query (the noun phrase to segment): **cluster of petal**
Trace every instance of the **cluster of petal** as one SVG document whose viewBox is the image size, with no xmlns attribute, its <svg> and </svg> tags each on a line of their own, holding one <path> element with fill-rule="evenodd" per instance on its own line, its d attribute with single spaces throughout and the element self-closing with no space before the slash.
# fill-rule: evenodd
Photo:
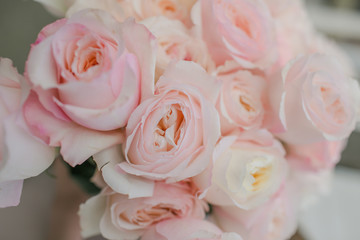
<svg viewBox="0 0 360 240">
<path fill-rule="evenodd" d="M 163 182 L 158 182 L 155 186 L 153 195 L 150 197 L 146 197 L 130 199 L 127 195 L 122 195 L 106 189 L 99 195 L 90 199 L 80 207 L 81 224 L 83 229 L 83 236 L 88 237 L 92 235 L 100 233 L 105 237 L 109 239 L 138 239 L 146 231 L 164 221 L 175 218 L 192 218 L 200 220 L 204 218 L 208 207 L 205 202 L 196 198 L 193 194 L 193 188 L 191 183 L 187 182 L 180 182 L 172 184 L 167 184 Z"/>
<path fill-rule="evenodd" d="M 25 104 L 24 111 L 25 119 L 35 135 L 45 140 L 49 145 L 61 147 L 61 152 L 65 159 L 72 165 L 79 164 L 95 153 L 105 148 L 121 142 L 122 138 L 120 132 L 115 130 L 126 125 L 130 115 L 142 99 L 152 94 L 154 77 L 155 53 L 154 37 L 146 28 L 130 20 L 120 24 L 107 13 L 99 10 L 84 10 L 74 15 L 69 19 L 61 19 L 45 27 L 40 33 L 37 40 L 31 49 L 26 66 L 26 74 L 33 90 Z M 76 144 L 63 132 L 76 131 Z M 80 146 L 75 150 L 77 144 L 81 144 L 81 153 L 74 153 Z M 40 115 L 49 120 L 43 121 Z"/>
<path fill-rule="evenodd" d="M 0 58 L 0 121 L 1 125 L 0 132 L 0 207 L 17 206 L 19 203 L 24 179 L 38 175 L 49 167 L 54 159 L 55 152 L 45 144 L 31 134 L 25 124 L 21 111 L 21 103 L 27 92 L 21 88 L 21 84 L 25 84 L 23 78 L 12 65 L 11 59 Z"/>
<path fill-rule="evenodd" d="M 52 147 L 59 147 L 64 160 L 73 166 L 80 164 L 91 156 L 99 168 L 94 178 L 103 189 L 99 195 L 93 197 L 80 207 L 82 235 L 88 237 L 100 234 L 107 239 L 177 240 L 192 239 L 243 240 L 288 240 L 295 231 L 298 210 L 312 200 L 311 196 L 324 190 L 349 136 L 360 118 L 360 89 L 357 82 L 349 77 L 354 72 L 347 58 L 337 47 L 316 31 L 309 20 L 302 0 L 37 0 L 53 12 L 66 17 L 43 28 L 31 48 L 26 65 L 25 78 L 18 74 L 7 59 L 0 60 L 0 155 L 0 206 L 16 205 L 19 200 L 23 179 L 38 174 L 51 164 L 53 157 Z M 25 151 L 14 150 L 20 144 Z"/>
</svg>

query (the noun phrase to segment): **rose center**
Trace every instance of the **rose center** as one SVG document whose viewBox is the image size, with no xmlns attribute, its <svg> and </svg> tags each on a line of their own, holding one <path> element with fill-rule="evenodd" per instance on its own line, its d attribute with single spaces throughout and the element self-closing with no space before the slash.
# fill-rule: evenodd
<svg viewBox="0 0 360 240">
<path fill-rule="evenodd" d="M 161 119 L 158 123 L 155 129 L 154 134 L 154 146 L 156 151 L 159 152 L 169 151 L 173 149 L 177 144 L 182 134 L 182 127 L 184 123 L 184 116 L 179 105 L 171 105 L 168 109 L 165 115 Z"/>
<path fill-rule="evenodd" d="M 324 87 L 320 87 L 321 95 L 322 98 L 325 105 L 326 112 L 331 115 L 335 122 L 339 124 L 343 124 L 346 120 L 346 114 L 343 105 L 339 96 L 335 93 L 333 91 L 331 88 L 326 87 L 322 86 Z"/>
<path fill-rule="evenodd" d="M 263 187 L 268 181 L 269 180 L 272 167 L 271 168 L 270 160 L 262 157 L 257 157 L 247 164 L 246 167 L 247 172 L 245 178 L 243 182 L 243 187 L 244 185 L 245 189 L 251 192 L 255 192 L 258 191 L 263 188 Z"/>
<path fill-rule="evenodd" d="M 158 204 L 158 205 L 147 208 L 137 210 L 135 215 L 131 220 L 132 223 L 138 225 L 150 225 L 169 218 L 176 216 L 181 215 L 181 214 L 180 210 L 174 209 L 170 206 L 166 204 Z"/>
<path fill-rule="evenodd" d="M 227 4 L 225 12 L 226 17 L 229 19 L 234 26 L 245 33 L 248 37 L 252 37 L 252 34 L 250 29 L 250 25 L 247 19 L 243 16 L 239 14 L 239 13 L 233 5 L 229 4 Z"/>
<path fill-rule="evenodd" d="M 164 0 L 159 2 L 159 6 L 162 10 L 162 11 L 165 16 L 167 12 L 168 13 L 172 14 L 176 12 L 176 8 L 175 4 L 171 1 L 167 0 Z"/>
<path fill-rule="evenodd" d="M 255 112 L 255 110 L 251 105 L 249 99 L 243 96 L 240 96 L 239 99 L 239 101 L 241 105 L 246 111 L 251 112 Z"/>
</svg>

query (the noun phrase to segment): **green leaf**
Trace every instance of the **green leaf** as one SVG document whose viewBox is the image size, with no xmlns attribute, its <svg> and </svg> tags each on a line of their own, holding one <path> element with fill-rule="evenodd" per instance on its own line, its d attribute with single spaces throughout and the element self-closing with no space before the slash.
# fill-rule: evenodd
<svg viewBox="0 0 360 240">
<path fill-rule="evenodd" d="M 95 172 L 97 167 L 92 157 L 88 158 L 83 164 L 73 167 L 68 164 L 64 161 L 63 161 L 66 165 L 72 178 L 77 182 L 84 191 L 91 195 L 95 195 L 99 193 L 101 190 L 100 188 L 96 186 L 92 181 L 91 183 L 91 179 Z"/>
</svg>

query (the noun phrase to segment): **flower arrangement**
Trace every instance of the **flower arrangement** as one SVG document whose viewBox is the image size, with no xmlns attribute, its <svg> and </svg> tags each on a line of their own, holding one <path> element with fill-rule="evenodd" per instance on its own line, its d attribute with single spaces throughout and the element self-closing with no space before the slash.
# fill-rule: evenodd
<svg viewBox="0 0 360 240">
<path fill-rule="evenodd" d="M 357 81 L 351 78 L 353 70 L 346 56 L 330 41 L 315 31 L 300 0 L 60 0 L 40 0 L 50 11 L 67 16 L 44 27 L 32 45 L 26 64 L 24 75 L 19 74 L 9 59 L 0 58 L 0 118 L 1 122 L 0 207 L 16 206 L 19 202 L 23 180 L 37 175 L 46 170 L 58 155 L 73 168 L 80 165 L 86 169 L 96 165 L 93 179 L 101 191 L 81 205 L 79 212 L 83 238 L 99 235 L 112 240 L 130 239 L 155 240 L 212 239 L 233 240 L 282 240 L 290 238 L 297 228 L 297 215 L 311 196 L 319 194 L 322 185 L 327 182 L 359 117 L 360 91 Z"/>
</svg>

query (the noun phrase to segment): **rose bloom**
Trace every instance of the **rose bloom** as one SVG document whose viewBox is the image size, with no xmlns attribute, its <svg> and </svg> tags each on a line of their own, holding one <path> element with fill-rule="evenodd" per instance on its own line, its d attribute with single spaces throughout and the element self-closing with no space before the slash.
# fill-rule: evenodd
<svg viewBox="0 0 360 240">
<path fill-rule="evenodd" d="M 214 162 L 200 175 L 194 178 L 195 183 L 203 193 L 200 197 L 204 196 L 207 201 L 215 205 L 228 206 L 236 205 L 238 207 L 244 209 L 252 209 L 266 202 L 279 188 L 287 174 L 287 164 L 284 158 L 285 152 L 282 146 L 267 130 L 262 129 L 254 131 L 247 131 L 243 133 L 237 133 L 222 138 L 217 145 L 214 151 Z"/>
<path fill-rule="evenodd" d="M 215 222 L 225 231 L 231 231 L 240 234 L 244 239 L 251 240 L 280 240 L 289 239 L 295 233 L 297 226 L 297 217 L 299 198 L 298 200 L 297 186 L 292 184 L 285 183 L 289 185 L 284 186 L 266 203 L 252 210 L 245 210 L 235 207 L 215 207 L 213 211 Z"/>
<path fill-rule="evenodd" d="M 266 0 L 271 1 L 283 2 L 278 4 L 272 2 L 271 6 L 276 9 L 276 13 L 274 17 L 274 21 L 277 43 L 278 52 L 279 54 L 277 64 L 277 68 L 282 68 L 291 60 L 301 54 L 308 54 L 312 46 L 316 40 L 316 31 L 313 26 L 307 13 L 304 4 L 302 0 Z"/>
<path fill-rule="evenodd" d="M 24 122 L 21 112 L 21 101 L 27 93 L 26 90 L 22 89 L 20 84 L 25 84 L 23 78 L 12 65 L 12 61 L 5 58 L 0 58 L 0 121 L 1 125 L 0 130 L 0 207 L 15 206 L 19 204 L 23 183 L 23 179 L 35 176 L 39 174 L 50 166 L 54 158 L 55 152 L 50 148 L 30 134 Z M 19 152 L 19 146 L 21 146 L 21 150 Z"/>
<path fill-rule="evenodd" d="M 203 37 L 208 47 L 213 58 L 217 65 L 221 65 L 228 60 L 235 60 L 241 65 L 246 68 L 256 68 L 265 69 L 271 66 L 276 60 L 276 50 L 274 28 L 272 19 L 269 11 L 267 7 L 262 1 L 246 0 L 202 0 L 200 11 L 201 17 Z"/>
<path fill-rule="evenodd" d="M 263 100 L 263 94 L 265 86 L 265 82 L 263 78 L 254 75 L 247 71 L 238 71 L 236 72 L 222 75 L 218 75 L 218 79 L 221 80 L 222 84 L 217 106 L 217 108 L 220 114 L 221 126 L 222 133 L 225 134 L 237 128 L 240 128 L 245 130 L 254 129 L 258 129 L 261 127 L 265 110 L 262 102 Z"/>
<path fill-rule="evenodd" d="M 202 66 L 209 74 L 215 70 L 215 65 L 209 53 L 206 45 L 201 38 L 201 37 L 196 28 L 189 29 L 181 22 L 177 20 L 172 20 L 162 16 L 158 17 L 154 17 L 146 19 L 142 22 L 155 36 L 157 38 L 158 46 L 156 68 L 156 79 L 161 76 L 168 65 L 172 61 L 180 61 L 178 60 L 192 61 Z"/>
<path fill-rule="evenodd" d="M 358 112 L 360 91 L 356 81 L 347 77 L 344 73 L 341 64 L 331 57 L 323 54 L 314 54 L 300 57 L 289 63 L 282 71 L 281 77 L 277 76 L 272 80 L 269 92 L 270 102 L 274 112 L 274 132 L 283 140 L 291 144 L 310 144 L 316 142 L 325 140 L 336 141 L 347 138 L 354 129 Z"/>
<path fill-rule="evenodd" d="M 340 161 L 341 157 L 341 153 L 346 145 L 346 141 L 345 140 L 341 141 L 323 141 L 310 144 L 298 145 L 293 145 L 289 144 L 286 146 L 287 152 L 287 158 L 293 167 L 301 169 L 304 171 L 320 171 L 334 168 L 336 164 Z"/>
<path fill-rule="evenodd" d="M 229 233 L 224 233 L 215 225 L 209 221 L 191 218 L 174 218 L 169 220 L 163 221 L 157 224 L 145 232 L 141 239 L 144 240 L 185 240 L 183 239 L 192 240 L 243 240 L 238 234 L 233 232 Z"/>
<path fill-rule="evenodd" d="M 210 162 L 214 147 L 220 135 L 219 117 L 215 107 L 215 102 L 218 95 L 219 83 L 216 79 L 210 76 L 198 65 L 192 62 L 181 61 L 168 67 L 163 76 L 159 79 L 155 96 L 146 100 L 135 109 L 130 118 L 126 130 L 126 139 L 124 153 L 127 162 L 120 163 L 120 168 L 127 173 L 152 179 L 168 179 L 168 181 L 178 181 L 198 174 L 205 169 Z"/>
<path fill-rule="evenodd" d="M 149 228 L 160 222 L 168 219 L 189 217 L 199 219 L 203 219 L 208 208 L 207 204 L 193 195 L 194 191 L 190 182 L 180 182 L 173 184 L 167 184 L 159 181 L 155 186 L 154 193 L 152 197 L 129 199 L 127 195 L 118 194 L 107 189 L 100 194 L 90 199 L 84 204 L 80 206 L 80 217 L 83 237 L 87 237 L 101 233 L 105 238 L 122 240 L 123 239 L 137 239 Z"/>
<path fill-rule="evenodd" d="M 170 19 L 176 19 L 181 21 L 188 26 L 191 24 L 190 16 L 191 10 L 196 0 L 131 0 L 130 3 L 135 13 L 136 18 L 140 20 L 155 16 L 164 16 Z"/>
<path fill-rule="evenodd" d="M 111 131 L 125 126 L 130 115 L 141 99 L 153 94 L 155 55 L 155 39 L 146 28 L 130 20 L 120 24 L 105 12 L 97 10 L 85 10 L 74 15 L 69 19 L 62 19 L 45 27 L 40 33 L 30 52 L 26 66 L 26 74 L 32 86 L 33 92 L 27 101 L 25 109 L 26 121 L 36 135 L 47 141 L 52 146 L 65 146 L 66 150 L 62 148 L 63 156 L 73 165 L 81 162 L 100 150 L 120 142 L 121 136 L 119 131 L 113 132 Z M 77 131 L 78 144 L 82 144 L 81 153 L 69 153 L 73 148 L 69 142 L 74 140 L 62 135 L 70 127 L 72 132 Z M 45 122 L 43 118 L 48 118 Z"/>
<path fill-rule="evenodd" d="M 70 7 L 66 13 L 67 16 L 70 16 L 78 11 L 88 8 L 102 9 L 112 14 L 117 20 L 122 21 L 129 17 L 134 17 L 137 21 L 141 21 L 145 19 L 157 16 L 163 16 L 169 19 L 178 20 L 189 26 L 191 25 L 190 15 L 192 7 L 197 0 L 127 0 L 75 0 L 74 4 Z"/>
</svg>

